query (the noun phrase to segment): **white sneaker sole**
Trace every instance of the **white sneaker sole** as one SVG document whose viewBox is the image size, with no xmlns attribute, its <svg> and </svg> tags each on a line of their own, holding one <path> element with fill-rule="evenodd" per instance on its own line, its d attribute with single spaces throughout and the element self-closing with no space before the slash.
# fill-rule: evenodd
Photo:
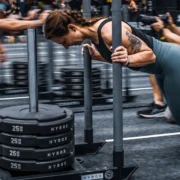
<svg viewBox="0 0 180 180">
<path fill-rule="evenodd" d="M 161 117 L 165 117 L 165 113 L 163 112 L 161 113 L 160 113 L 152 115 L 138 114 L 140 117 L 149 118 L 154 118 Z"/>
</svg>

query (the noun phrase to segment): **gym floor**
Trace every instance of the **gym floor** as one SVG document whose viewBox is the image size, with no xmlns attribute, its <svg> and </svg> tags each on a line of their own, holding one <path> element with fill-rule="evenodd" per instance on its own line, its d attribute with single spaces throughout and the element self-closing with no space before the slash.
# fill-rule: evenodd
<svg viewBox="0 0 180 180">
<path fill-rule="evenodd" d="M 132 163 L 138 164 L 139 168 L 133 175 L 131 180 L 180 180 L 180 140 L 180 127 L 174 124 L 168 124 L 164 118 L 143 119 L 136 116 L 136 112 L 142 108 L 130 108 L 123 110 L 124 122 L 124 137 L 125 167 Z M 89 168 L 102 166 L 112 166 L 113 138 L 113 110 L 106 110 L 104 111 L 94 111 L 93 114 L 94 142 L 101 142 L 105 140 L 109 140 L 99 152 L 98 154 L 84 156 L 84 161 L 83 166 Z M 84 134 L 84 113 L 75 113 L 75 125 L 76 129 L 75 134 L 75 138 L 77 143 L 83 142 Z M 139 96 L 135 100 L 134 107 L 143 104 L 149 104 L 152 100 L 152 92 L 143 90 L 139 91 L 134 91 L 133 94 Z M 28 104 L 28 98 L 11 99 L 7 100 L 9 97 L 5 100 L 1 99 L 0 108 L 21 104 Z M 148 77 L 140 77 L 137 79 L 131 80 L 131 88 L 150 87 Z M 11 47 L 10 44 L 7 48 L 8 52 L 8 60 L 6 65 L 8 66 L 8 62 L 14 61 L 15 54 L 10 54 L 15 52 L 19 58 L 18 51 L 13 49 L 18 45 Z M 61 59 L 58 53 L 56 56 L 56 63 L 62 63 L 65 58 L 61 53 Z M 42 54 L 45 53 L 44 48 L 40 48 Z M 72 57 L 75 57 L 75 53 L 71 52 Z M 7 78 L 11 75 L 6 72 Z M 23 61 L 23 57 L 18 59 Z M 59 73 L 56 74 L 59 78 Z M 61 51 L 66 54 L 62 49 Z M 66 52 L 70 54 L 70 51 Z M 44 56 L 40 58 L 44 58 Z"/>
<path fill-rule="evenodd" d="M 124 142 L 125 162 L 125 166 L 127 166 L 134 163 L 138 164 L 139 168 L 134 174 L 131 179 L 134 180 L 176 180 L 180 179 L 180 140 L 180 127 L 174 124 L 168 124 L 164 118 L 141 119 L 137 117 L 136 112 L 140 109 L 136 108 L 131 109 L 124 109 L 123 113 L 124 119 Z M 113 113 L 111 110 L 93 112 L 94 142 L 100 142 L 104 140 L 109 140 L 99 152 L 98 154 L 94 155 L 88 155 L 84 157 L 84 161 L 83 166 L 88 168 L 92 167 L 101 166 L 111 166 L 112 162 L 113 142 L 112 143 L 113 135 Z M 76 131 L 75 135 L 77 143 L 83 142 L 83 137 L 84 113 L 77 113 L 75 116 L 76 127 Z M 157 135 L 157 138 L 152 136 Z"/>
</svg>

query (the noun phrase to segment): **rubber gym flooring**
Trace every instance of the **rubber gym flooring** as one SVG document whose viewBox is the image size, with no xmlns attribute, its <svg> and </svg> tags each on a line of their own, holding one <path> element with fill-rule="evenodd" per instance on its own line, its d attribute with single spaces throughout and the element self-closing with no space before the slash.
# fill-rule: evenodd
<svg viewBox="0 0 180 180">
<path fill-rule="evenodd" d="M 180 131 L 180 127 L 174 124 L 168 124 L 164 118 L 141 119 L 137 117 L 136 112 L 140 108 L 135 108 L 131 109 L 124 109 L 123 114 L 124 118 L 124 142 L 125 162 L 125 166 L 129 164 L 137 163 L 139 167 L 132 177 L 131 180 L 180 180 L 180 135 L 175 135 L 173 134 Z M 98 154 L 94 155 L 88 155 L 83 157 L 84 161 L 83 165 L 84 167 L 111 166 L 112 164 L 112 160 L 113 144 L 111 141 L 113 137 L 113 119 L 113 113 L 110 109 L 105 111 L 101 111 L 93 112 L 94 142 L 100 142 L 103 140 L 109 140 L 99 152 Z M 83 133 L 84 117 L 84 113 L 76 113 L 75 117 L 76 123 L 76 129 L 75 136 L 78 143 L 83 141 Z M 163 137 L 147 137 L 152 135 L 158 135 Z M 134 136 L 137 139 L 133 139 Z"/>
<path fill-rule="evenodd" d="M 166 122 L 165 118 L 155 118 L 147 119 L 139 118 L 135 113 L 142 108 L 123 108 L 124 134 L 124 140 L 125 166 L 134 164 L 138 164 L 138 169 L 131 178 L 131 180 L 180 180 L 180 127 L 175 124 L 170 124 Z M 94 155 L 89 155 L 83 156 L 84 162 L 82 165 L 86 168 L 112 166 L 113 138 L 113 110 L 108 110 L 100 111 L 93 111 L 94 142 L 101 142 L 105 140 L 108 141 L 98 153 Z M 84 112 L 75 112 L 75 135 L 76 143 L 82 143 L 84 140 Z M 132 107 L 139 104 L 146 104 L 152 101 L 152 93 L 142 95 L 141 91 L 141 96 L 137 96 L 134 103 L 135 104 L 131 103 Z M 1 108 L 7 106 L 11 105 L 28 103 L 28 99 L 18 101 L 16 100 L 9 102 L 1 101 Z M 124 107 L 128 107 L 128 104 L 124 104 L 123 103 Z"/>
</svg>

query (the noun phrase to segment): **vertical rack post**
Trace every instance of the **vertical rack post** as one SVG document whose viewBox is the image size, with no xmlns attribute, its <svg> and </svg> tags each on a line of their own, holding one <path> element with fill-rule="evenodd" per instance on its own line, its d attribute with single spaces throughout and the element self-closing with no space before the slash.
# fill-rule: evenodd
<svg viewBox="0 0 180 180">
<path fill-rule="evenodd" d="M 85 121 L 84 138 L 85 142 L 90 143 L 94 142 L 93 141 L 93 137 L 92 112 L 92 75 L 92 64 L 91 57 L 87 48 L 84 48 L 84 105 Z M 91 17 L 91 1 L 83 0 L 83 17 L 87 19 L 90 19 Z M 90 43 L 89 40 L 85 40 L 84 43 Z"/>
<path fill-rule="evenodd" d="M 92 111 L 92 62 L 91 57 L 87 48 L 84 48 L 84 116 L 85 120 L 84 135 L 84 144 L 76 144 L 75 149 L 76 155 L 94 154 L 98 152 L 103 146 L 105 143 L 105 141 L 99 142 L 94 142 L 93 137 L 93 130 Z M 87 20 L 90 19 L 91 15 L 91 1 L 89 0 L 83 0 L 83 15 Z M 91 41 L 87 39 L 87 40 L 84 41 L 84 43 L 91 43 Z"/>
<path fill-rule="evenodd" d="M 122 104 L 123 106 L 122 89 L 122 67 L 120 63 L 113 63 L 113 136 L 114 140 L 113 149 L 113 166 L 118 168 L 118 171 L 115 180 L 124 179 L 129 179 L 136 170 L 137 169 L 137 165 L 133 166 L 124 167 L 124 160 L 123 139 L 123 109 Z M 121 22 L 122 18 L 121 13 L 121 0 L 113 0 L 112 3 L 112 40 L 113 52 L 117 47 L 122 45 L 122 29 Z"/>
<path fill-rule="evenodd" d="M 27 32 L 28 45 L 27 49 L 28 53 L 28 70 L 29 88 L 29 108 L 30 112 L 38 112 L 38 88 L 37 71 L 37 47 L 36 34 L 36 30 L 34 29 L 28 29 Z"/>
<path fill-rule="evenodd" d="M 50 95 L 50 99 L 52 100 L 53 90 L 52 90 L 54 78 L 53 73 L 53 69 L 54 65 L 53 62 L 54 56 L 53 49 L 53 45 L 52 41 L 48 40 L 47 42 L 48 54 L 48 69 L 47 73 L 48 81 L 48 94 Z"/>
<path fill-rule="evenodd" d="M 119 168 L 119 175 L 117 175 L 121 178 L 122 177 L 124 162 L 123 140 L 123 113 L 122 108 L 123 110 L 122 103 L 123 102 L 122 95 L 122 67 L 120 63 L 113 63 L 113 135 L 114 139 L 113 156 L 113 162 L 114 166 Z M 122 37 L 121 16 L 121 0 L 113 0 L 112 3 L 112 34 L 113 40 L 112 39 L 113 52 L 118 46 L 122 45 Z"/>
</svg>

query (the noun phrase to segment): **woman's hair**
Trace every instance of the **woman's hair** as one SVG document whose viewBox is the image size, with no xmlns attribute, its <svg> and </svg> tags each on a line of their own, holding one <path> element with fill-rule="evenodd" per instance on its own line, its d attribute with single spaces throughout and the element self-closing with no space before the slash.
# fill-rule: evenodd
<svg viewBox="0 0 180 180">
<path fill-rule="evenodd" d="M 82 16 L 81 12 L 69 10 L 55 10 L 50 13 L 45 22 L 44 27 L 45 38 L 47 39 L 51 39 L 52 37 L 56 37 L 63 36 L 67 34 L 68 34 L 68 25 L 72 23 L 73 24 L 83 27 L 88 26 L 90 26 L 97 22 L 99 20 L 103 18 L 104 17 L 99 17 L 91 19 L 90 21 L 86 21 L 86 19 L 82 17 Z"/>
</svg>

